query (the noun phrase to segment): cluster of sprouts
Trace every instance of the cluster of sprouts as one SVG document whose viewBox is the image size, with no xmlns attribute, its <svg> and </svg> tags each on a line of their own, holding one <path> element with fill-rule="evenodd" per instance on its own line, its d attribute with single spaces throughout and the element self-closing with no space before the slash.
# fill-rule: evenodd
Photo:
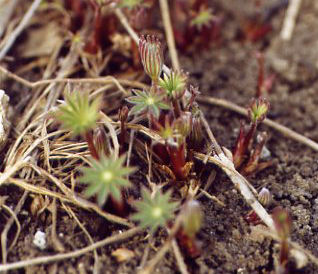
<svg viewBox="0 0 318 274">
<path fill-rule="evenodd" d="M 200 244 L 196 238 L 203 222 L 203 213 L 199 202 L 195 200 L 196 190 L 201 183 L 197 175 L 202 171 L 202 167 L 196 164 L 193 154 L 204 149 L 205 138 L 202 128 L 201 112 L 195 100 L 199 93 L 197 89 L 188 84 L 187 74 L 182 71 L 171 70 L 163 72 L 164 62 L 162 45 L 156 36 L 140 36 L 139 43 L 139 53 L 144 70 L 151 80 L 151 87 L 141 90 L 133 89 L 131 95 L 125 99 L 131 107 L 123 106 L 118 113 L 120 127 L 119 139 L 120 151 L 118 156 L 107 145 L 107 133 L 100 120 L 101 101 L 99 97 L 91 98 L 87 93 L 81 94 L 75 92 L 65 94 L 65 102 L 60 105 L 57 116 L 64 126 L 75 134 L 85 137 L 91 155 L 88 166 L 81 169 L 82 176 L 78 180 L 87 186 L 83 194 L 88 198 L 96 196 L 98 204 L 107 208 L 110 205 L 117 210 L 118 215 L 130 215 L 132 220 L 138 222 L 142 228 L 148 228 L 151 233 L 155 233 L 159 227 L 173 228 L 175 216 L 179 216 L 174 236 L 187 256 L 193 258 L 200 255 Z M 135 187 L 128 179 L 135 172 L 137 168 L 127 166 L 125 153 L 126 137 L 128 129 L 127 123 L 133 120 L 146 124 L 149 130 L 155 132 L 160 140 L 146 140 L 150 146 L 154 161 L 159 170 L 168 180 L 168 191 L 164 191 L 159 187 L 154 187 L 151 191 L 142 186 L 140 199 L 132 203 L 132 207 L 127 207 L 127 189 Z M 252 101 L 248 109 L 248 113 L 250 124 L 246 126 L 242 124 L 232 156 L 234 166 L 242 173 L 246 175 L 253 174 L 269 166 L 271 162 L 260 162 L 262 152 L 267 138 L 266 133 L 262 133 L 255 138 L 258 125 L 264 120 L 269 108 L 268 100 L 261 98 L 257 98 Z M 288 239 L 290 232 L 290 222 L 289 215 L 282 210 L 275 210 L 273 216 L 281 241 L 281 253 L 279 263 L 281 269 L 285 269 L 288 259 Z M 268 206 L 271 200 L 270 192 L 264 187 L 259 194 L 259 200 L 264 206 Z M 246 218 L 248 222 L 256 224 L 261 222 L 255 212 L 251 211 Z"/>
</svg>

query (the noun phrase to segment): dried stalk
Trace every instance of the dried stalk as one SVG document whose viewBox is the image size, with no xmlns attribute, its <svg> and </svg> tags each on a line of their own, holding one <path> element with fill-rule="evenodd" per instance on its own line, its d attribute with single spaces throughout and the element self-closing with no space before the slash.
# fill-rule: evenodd
<svg viewBox="0 0 318 274">
<path fill-rule="evenodd" d="M 11 35 L 2 49 L 1 48 L 0 55 L 0 60 L 2 60 L 10 49 L 11 47 L 14 43 L 17 38 L 21 33 L 27 25 L 32 17 L 36 10 L 39 6 L 42 0 L 34 0 L 34 1 L 27 12 L 22 19 L 20 23 L 16 28 L 11 34 Z"/>
<path fill-rule="evenodd" d="M 291 39 L 292 35 L 294 29 L 297 16 L 298 15 L 302 0 L 290 0 L 289 3 L 284 20 L 283 25 L 280 36 L 281 36 L 282 40 L 288 41 Z"/>
<path fill-rule="evenodd" d="M 173 68 L 174 69 L 179 71 L 180 70 L 180 66 L 178 58 L 177 50 L 176 49 L 174 36 L 170 17 L 169 6 L 167 0 L 159 0 L 162 17 L 168 46 Z"/>
</svg>

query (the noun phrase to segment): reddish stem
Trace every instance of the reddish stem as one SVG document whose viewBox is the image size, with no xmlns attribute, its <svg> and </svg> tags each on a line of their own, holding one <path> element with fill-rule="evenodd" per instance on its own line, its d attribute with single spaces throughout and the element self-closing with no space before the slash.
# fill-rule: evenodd
<svg viewBox="0 0 318 274">
<path fill-rule="evenodd" d="M 245 137 L 244 142 L 244 153 L 246 153 L 251 147 L 256 130 L 257 126 L 257 123 L 252 123 L 248 132 Z"/>
<path fill-rule="evenodd" d="M 87 131 L 85 134 L 85 138 L 90 152 L 91 156 L 97 160 L 99 160 L 99 156 L 93 141 L 93 136 L 91 131 Z"/>
<path fill-rule="evenodd" d="M 190 237 L 184 232 L 182 228 L 181 228 L 176 235 L 179 245 L 184 252 L 185 252 L 186 256 L 191 258 L 193 259 L 198 257 L 201 255 L 201 251 L 200 244 L 195 238 Z"/>
<path fill-rule="evenodd" d="M 182 180 L 185 179 L 185 176 L 183 168 L 184 167 L 186 163 L 185 154 L 185 149 L 184 144 L 182 144 L 178 147 L 168 146 L 168 149 L 171 163 L 174 174 L 177 178 Z"/>
<path fill-rule="evenodd" d="M 175 119 L 179 118 L 181 114 L 180 104 L 179 104 L 178 100 L 174 99 L 172 100 L 174 115 L 175 115 Z"/>
<path fill-rule="evenodd" d="M 286 268 L 288 261 L 289 253 L 289 249 L 288 240 L 286 239 L 282 239 L 281 243 L 280 256 L 280 265 L 283 271 L 286 271 L 283 273 L 287 273 Z"/>
<path fill-rule="evenodd" d="M 128 204 L 124 198 L 124 194 L 122 190 L 121 192 L 121 196 L 120 200 L 115 199 L 111 194 L 106 204 L 106 207 L 107 211 L 111 212 L 121 217 L 125 217 L 127 216 L 129 211 L 129 207 Z"/>
<path fill-rule="evenodd" d="M 262 96 L 262 91 L 264 83 L 264 55 L 262 53 L 258 53 L 257 55 L 258 65 L 259 70 L 258 75 L 257 92 L 256 97 L 259 98 Z"/>
</svg>

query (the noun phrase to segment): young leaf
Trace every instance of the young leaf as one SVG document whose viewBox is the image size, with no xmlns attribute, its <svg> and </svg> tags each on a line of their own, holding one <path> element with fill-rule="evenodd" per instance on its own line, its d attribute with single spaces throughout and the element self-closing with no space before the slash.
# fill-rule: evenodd
<svg viewBox="0 0 318 274">
<path fill-rule="evenodd" d="M 212 10 L 209 8 L 204 7 L 202 8 L 201 8 L 197 15 L 191 20 L 190 24 L 191 26 L 195 26 L 199 31 L 205 26 L 209 26 L 213 18 Z"/>
<path fill-rule="evenodd" d="M 186 85 L 187 77 L 183 72 L 172 71 L 169 75 L 165 74 L 164 75 L 163 80 L 161 77 L 159 80 L 159 84 L 166 92 L 168 96 L 177 99 L 184 93 Z"/>
<path fill-rule="evenodd" d="M 144 1 L 142 0 L 120 0 L 119 3 L 119 7 L 122 8 L 127 8 L 131 10 L 136 8 L 141 5 Z"/>
<path fill-rule="evenodd" d="M 269 109 L 269 102 L 264 98 L 260 98 L 256 100 L 253 100 L 249 108 L 248 109 L 248 113 L 249 117 L 252 122 L 257 124 L 263 121 L 266 117 L 266 115 Z"/>
</svg>

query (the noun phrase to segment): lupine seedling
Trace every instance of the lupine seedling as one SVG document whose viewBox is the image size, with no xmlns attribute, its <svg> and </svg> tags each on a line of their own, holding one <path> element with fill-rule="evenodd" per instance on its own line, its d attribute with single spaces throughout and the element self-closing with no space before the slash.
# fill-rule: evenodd
<svg viewBox="0 0 318 274">
<path fill-rule="evenodd" d="M 203 0 L 187 1 L 180 0 L 176 0 L 174 3 L 174 8 L 172 9 L 173 15 L 173 25 L 174 33 L 178 47 L 183 50 L 187 50 L 194 47 L 207 48 L 214 42 L 218 41 L 221 33 L 221 28 L 222 18 L 213 14 L 211 9 L 208 4 L 208 1 Z"/>
<path fill-rule="evenodd" d="M 181 212 L 182 218 L 181 227 L 176 235 L 177 238 L 180 245 L 184 250 L 189 257 L 194 258 L 199 256 L 201 252 L 200 245 L 196 239 L 196 235 L 201 228 L 203 221 L 203 214 L 202 210 L 198 201 L 194 200 L 189 200 L 191 201 L 186 202 Z"/>
<path fill-rule="evenodd" d="M 91 163 L 91 167 L 86 167 L 82 169 L 83 175 L 79 181 L 88 185 L 85 192 L 86 196 L 90 197 L 97 194 L 97 200 L 99 205 L 103 205 L 106 201 L 106 199 L 110 196 L 120 203 L 122 202 L 122 196 L 121 192 L 122 188 L 126 188 L 130 186 L 130 182 L 126 178 L 126 176 L 132 173 L 135 169 L 130 167 L 124 167 L 123 164 L 125 160 L 124 155 L 117 159 L 113 157 L 107 158 L 104 156 L 97 160 L 92 159 Z"/>
<path fill-rule="evenodd" d="M 161 159 L 163 163 L 162 169 L 174 180 L 185 181 L 192 169 L 193 163 L 187 159 L 188 155 L 187 146 L 193 147 L 195 139 L 200 139 L 201 134 L 200 127 L 201 120 L 195 101 L 197 90 L 190 86 L 190 90 L 187 89 L 187 74 L 177 71 L 172 71 L 161 76 L 163 65 L 163 50 L 160 42 L 155 36 L 141 36 L 139 43 L 140 58 L 146 73 L 152 80 L 150 90 L 133 90 L 134 95 L 126 99 L 130 103 L 134 105 L 130 110 L 129 115 L 140 115 L 147 112 L 148 123 L 150 128 L 158 133 L 162 138 L 163 144 L 154 143 L 152 146 L 153 150 Z"/>
<path fill-rule="evenodd" d="M 265 207 L 267 207 L 271 204 L 272 200 L 272 196 L 270 192 L 267 188 L 263 187 L 259 193 L 258 194 L 258 199 L 261 204 Z M 245 220 L 249 223 L 253 225 L 257 225 L 263 222 L 261 220 L 254 210 L 252 210 L 245 216 Z"/>
<path fill-rule="evenodd" d="M 136 202 L 135 205 L 137 212 L 132 217 L 132 219 L 140 223 L 140 227 L 149 228 L 153 234 L 159 227 L 166 227 L 169 220 L 173 218 L 175 212 L 178 206 L 178 202 L 171 202 L 171 192 L 161 193 L 160 189 L 152 195 L 147 189 L 142 189 L 142 200 Z"/>
<path fill-rule="evenodd" d="M 100 99 L 98 98 L 90 101 L 88 93 L 83 93 L 73 92 L 65 94 L 65 103 L 60 105 L 57 114 L 57 119 L 62 123 L 65 128 L 69 130 L 75 135 L 81 135 L 85 137 L 92 157 L 98 160 L 99 155 L 94 144 L 92 131 L 96 126 L 100 104 Z"/>
<path fill-rule="evenodd" d="M 287 267 L 289 256 L 289 243 L 288 243 L 291 232 L 292 226 L 292 220 L 288 211 L 287 210 L 280 207 L 278 207 L 274 209 L 273 214 L 272 214 L 277 234 L 280 240 L 280 252 L 278 264 L 276 268 L 276 272 L 280 274 L 287 274 L 288 272 L 288 265 Z"/>
<path fill-rule="evenodd" d="M 166 110 L 170 108 L 168 104 L 164 102 L 164 94 L 159 94 L 152 91 L 148 92 L 145 91 L 133 90 L 134 96 L 128 97 L 126 100 L 130 103 L 134 104 L 133 109 L 132 107 L 128 115 L 133 115 L 137 114 L 144 113 L 152 114 L 155 118 L 159 118 L 160 111 L 161 109 Z"/>
<path fill-rule="evenodd" d="M 180 106 L 179 102 L 180 98 L 184 95 L 186 86 L 187 78 L 187 76 L 182 72 L 171 71 L 169 75 L 165 74 L 164 73 L 164 77 L 159 79 L 159 85 L 166 93 L 166 94 L 171 101 L 173 106 L 174 112 L 175 117 L 178 118 L 181 114 Z"/>
<path fill-rule="evenodd" d="M 201 5 L 200 9 L 197 14 L 195 14 L 194 18 L 191 20 L 190 25 L 196 27 L 199 31 L 204 27 L 208 27 L 210 26 L 212 22 L 211 22 L 213 18 L 212 10 L 213 9 L 202 6 Z"/>
<path fill-rule="evenodd" d="M 257 127 L 265 118 L 269 108 L 269 104 L 267 100 L 262 98 L 253 100 L 248 109 L 248 114 L 250 123 L 246 131 L 245 126 L 242 122 L 240 128 L 239 135 L 237 139 L 235 147 L 233 151 L 233 160 L 235 167 L 241 171 L 245 175 L 249 175 L 257 172 L 271 165 L 271 162 L 259 163 L 260 156 L 267 139 L 266 133 L 261 133 L 256 141 L 255 147 L 253 149 Z"/>
</svg>

